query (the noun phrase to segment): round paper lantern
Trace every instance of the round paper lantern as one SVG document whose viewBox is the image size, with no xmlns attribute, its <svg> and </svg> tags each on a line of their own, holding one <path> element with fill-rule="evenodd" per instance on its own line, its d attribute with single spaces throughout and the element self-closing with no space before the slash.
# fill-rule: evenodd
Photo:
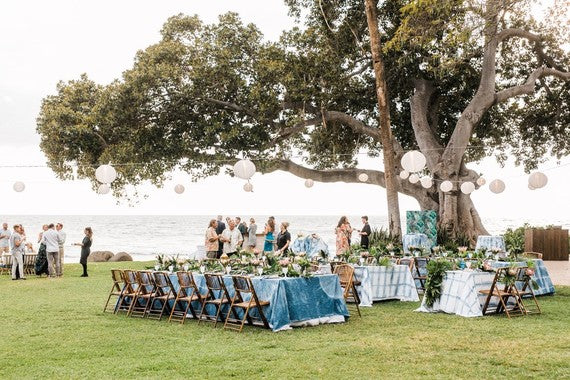
<svg viewBox="0 0 570 380">
<path fill-rule="evenodd" d="M 110 191 L 110 187 L 109 185 L 104 183 L 104 184 L 99 185 L 97 192 L 99 194 L 104 195 L 109 193 Z"/>
<path fill-rule="evenodd" d="M 440 185 L 440 190 L 444 192 L 448 192 L 452 190 L 453 186 L 452 182 L 448 180 L 444 180 Z"/>
<path fill-rule="evenodd" d="M 460 187 L 461 191 L 465 194 L 469 194 L 473 192 L 475 189 L 475 185 L 471 182 L 463 182 Z"/>
<path fill-rule="evenodd" d="M 17 192 L 21 192 L 24 191 L 25 187 L 25 184 L 23 182 L 19 181 L 18 181 L 13 184 L 13 190 Z"/>
<path fill-rule="evenodd" d="M 174 187 L 174 191 L 178 194 L 180 194 L 184 193 L 185 189 L 185 188 L 182 184 L 178 184 Z"/>
<path fill-rule="evenodd" d="M 98 167 L 95 172 L 96 178 L 99 182 L 105 184 L 109 184 L 113 182 L 116 178 L 117 177 L 117 173 L 115 169 L 110 165 L 105 164 Z"/>
<path fill-rule="evenodd" d="M 247 180 L 251 178 L 254 174 L 256 170 L 255 164 L 251 161 L 246 159 L 241 159 L 243 160 L 240 160 L 234 165 L 233 170 L 235 175 L 239 178 Z"/>
<path fill-rule="evenodd" d="M 414 150 L 415 151 L 410 151 L 404 154 L 401 160 L 401 164 L 404 169 L 405 170 L 412 173 L 414 172 L 418 172 L 423 170 L 426 164 L 426 158 L 421 152 Z"/>
<path fill-rule="evenodd" d="M 369 178 L 367 174 L 366 173 L 362 173 L 358 175 L 358 177 L 359 181 L 363 182 L 367 182 Z"/>
<path fill-rule="evenodd" d="M 248 182 L 249 183 L 243 184 L 245 185 L 243 187 L 244 191 L 248 192 L 252 192 L 253 190 L 253 186 L 252 184 Z"/>
<path fill-rule="evenodd" d="M 499 179 L 495 179 L 490 183 L 489 188 L 493 193 L 498 194 L 504 191 L 506 186 L 505 187 L 505 183 L 501 180 Z"/>
<path fill-rule="evenodd" d="M 304 182 L 305 187 L 310 188 L 314 185 L 314 180 L 310 179 L 306 179 L 305 184 Z"/>
<path fill-rule="evenodd" d="M 408 171 L 404 170 L 402 170 L 399 174 L 400 178 L 403 179 L 407 179 L 409 176 L 410 175 Z"/>
<path fill-rule="evenodd" d="M 486 182 L 485 178 L 481 177 L 479 177 L 476 182 L 478 186 L 483 186 L 487 183 Z"/>
<path fill-rule="evenodd" d="M 422 187 L 427 189 L 432 187 L 433 183 L 432 179 L 429 177 L 422 177 L 420 180 L 421 185 Z"/>
<path fill-rule="evenodd" d="M 546 175 L 540 172 L 534 172 L 529 176 L 528 181 L 529 185 L 530 185 L 536 189 L 542 188 L 543 187 L 547 185 L 548 179 Z"/>
<path fill-rule="evenodd" d="M 420 179 L 418 175 L 414 173 L 410 175 L 409 178 L 410 183 L 414 184 L 418 182 Z"/>
</svg>

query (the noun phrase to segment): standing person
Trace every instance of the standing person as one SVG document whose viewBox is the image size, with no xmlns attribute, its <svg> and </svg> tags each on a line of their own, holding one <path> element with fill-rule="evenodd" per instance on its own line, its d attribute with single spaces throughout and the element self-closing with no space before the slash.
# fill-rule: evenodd
<svg viewBox="0 0 570 380">
<path fill-rule="evenodd" d="M 83 274 L 79 277 L 88 277 L 87 268 L 87 259 L 90 253 L 90 249 L 92 244 L 93 231 L 92 231 L 91 227 L 86 227 L 84 230 L 85 237 L 83 238 L 82 243 L 74 243 L 73 245 L 81 247 L 81 251 L 80 262 L 83 268 Z"/>
<path fill-rule="evenodd" d="M 205 236 L 205 246 L 206 254 L 207 258 L 215 259 L 217 256 L 219 245 L 219 237 L 216 230 L 218 223 L 215 219 L 211 219 L 208 226 Z"/>
<path fill-rule="evenodd" d="M 48 225 L 44 224 L 42 228 L 42 232 L 39 233 L 38 238 L 39 247 L 38 252 L 35 263 L 35 271 L 36 275 L 40 276 L 43 274 L 49 275 L 47 258 L 46 247 L 42 241 L 43 237 L 43 233 L 48 229 Z"/>
<path fill-rule="evenodd" d="M 242 239 L 244 239 L 247 233 L 248 228 L 245 222 L 242 222 L 240 217 L 237 217 L 235 218 L 237 227 L 240 232 L 242 236 Z"/>
<path fill-rule="evenodd" d="M 61 239 L 59 245 L 59 256 L 58 254 L 59 266 L 60 270 L 57 274 L 58 278 L 59 277 L 63 275 L 64 253 L 64 246 L 66 239 L 66 234 L 64 230 L 63 232 L 63 224 L 61 223 L 57 223 L 56 228 L 56 230 L 59 234 Z"/>
<path fill-rule="evenodd" d="M 216 234 L 221 236 L 222 232 L 226 229 L 226 226 L 222 220 L 223 219 L 222 215 L 218 215 L 217 220 Z M 220 258 L 222 253 L 223 253 L 223 244 L 220 239 L 218 243 L 218 247 L 217 258 Z"/>
<path fill-rule="evenodd" d="M 9 243 L 10 241 L 11 253 L 13 258 L 12 271 L 12 280 L 17 280 L 16 272 L 18 268 L 19 274 L 19 278 L 25 281 L 24 272 L 24 261 L 23 263 L 25 244 L 25 239 L 22 235 L 22 230 L 20 225 L 14 225 L 14 230 L 10 237 Z"/>
<path fill-rule="evenodd" d="M 282 222 L 280 226 L 280 231 L 277 237 L 277 249 L 276 253 L 279 255 L 283 255 L 287 250 L 291 242 L 291 236 L 287 229 L 288 229 L 289 223 L 287 222 Z"/>
<path fill-rule="evenodd" d="M 371 234 L 371 228 L 368 222 L 368 217 L 366 216 L 362 216 L 361 218 L 363 225 L 362 229 L 357 231 L 359 234 L 361 238 L 361 240 L 360 244 L 363 249 L 368 250 L 369 246 L 369 237 Z"/>
<path fill-rule="evenodd" d="M 53 223 L 48 225 L 48 229 L 43 233 L 42 241 L 46 247 L 46 253 L 48 262 L 48 266 L 49 276 L 53 278 L 60 272 L 58 255 L 59 257 L 59 244 L 61 239 L 59 234 L 55 231 L 55 227 Z"/>
<path fill-rule="evenodd" d="M 254 218 L 250 218 L 250 224 L 247 230 L 248 238 L 247 244 L 250 250 L 253 251 L 257 241 L 256 235 L 257 227 Z"/>
<path fill-rule="evenodd" d="M 237 248 L 243 243 L 243 239 L 241 234 L 239 230 L 236 226 L 236 222 L 233 220 L 229 220 L 228 224 L 229 228 L 225 229 L 222 233 L 220 240 L 223 244 L 223 252 L 229 256 L 231 256 L 237 253 Z"/>
<path fill-rule="evenodd" d="M 271 216 L 265 226 L 264 235 L 265 235 L 264 252 L 272 252 L 274 251 L 274 247 L 275 237 L 274 238 L 275 225 L 274 218 L 272 217 Z"/>
<path fill-rule="evenodd" d="M 8 224 L 3 222 L 2 229 L 0 229 L 0 256 L 5 253 L 10 253 L 10 239 L 11 233 L 9 229 L 8 228 Z"/>
<path fill-rule="evenodd" d="M 339 221 L 337 226 L 335 230 L 336 236 L 336 253 L 338 257 L 345 252 L 350 248 L 348 241 L 348 239 L 350 228 L 348 221 L 346 216 L 342 216 Z"/>
</svg>

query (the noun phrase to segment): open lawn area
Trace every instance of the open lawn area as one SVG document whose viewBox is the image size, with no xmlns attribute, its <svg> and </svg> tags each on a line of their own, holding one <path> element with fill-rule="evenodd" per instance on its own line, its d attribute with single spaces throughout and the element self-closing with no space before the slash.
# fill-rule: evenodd
<svg viewBox="0 0 570 380">
<path fill-rule="evenodd" d="M 2 336 L 0 343 L 3 364 L 0 368 L 0 378 L 220 378 L 224 377 L 309 378 L 488 378 L 500 377 L 519 378 L 570 378 L 570 287 L 557 287 L 556 295 L 538 298 L 545 314 L 508 320 L 505 316 L 468 319 L 451 315 L 415 313 L 418 303 L 398 302 L 375 303 L 373 308 L 363 308 L 363 319 L 357 317 L 344 324 L 302 328 L 276 333 L 258 328 L 246 328 L 242 334 L 189 320 L 183 325 L 161 321 L 134 319 L 101 311 L 111 285 L 110 268 L 142 269 L 151 263 L 128 262 L 123 263 L 90 263 L 90 278 L 80 278 L 80 264 L 66 265 L 64 279 L 52 279 L 29 277 L 27 281 L 11 281 L 9 276 L 0 276 Z"/>
</svg>

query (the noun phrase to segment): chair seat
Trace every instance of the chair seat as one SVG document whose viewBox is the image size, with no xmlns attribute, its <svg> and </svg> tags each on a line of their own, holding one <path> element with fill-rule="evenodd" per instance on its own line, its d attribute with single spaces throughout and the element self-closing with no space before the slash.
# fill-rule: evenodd
<svg viewBox="0 0 570 380">
<path fill-rule="evenodd" d="M 514 296 L 511 293 L 498 290 L 494 290 L 492 293 L 493 295 L 498 296 Z M 490 294 L 491 292 L 491 290 L 480 290 L 479 293 L 484 294 Z"/>
<path fill-rule="evenodd" d="M 239 303 L 234 303 L 233 307 L 247 308 L 248 306 L 249 305 L 253 307 L 256 306 L 254 302 L 250 304 L 250 302 L 248 301 L 244 301 Z M 259 300 L 259 304 L 262 306 L 266 306 L 270 304 L 270 302 L 269 301 L 265 301 Z"/>
<path fill-rule="evenodd" d="M 182 301 L 191 301 L 191 302 L 200 300 L 201 298 L 197 295 L 193 295 L 191 296 L 181 297 L 177 298 L 177 300 Z"/>
<path fill-rule="evenodd" d="M 230 301 L 224 298 L 225 299 L 215 299 L 207 300 L 206 303 L 218 304 L 222 304 L 229 303 Z"/>
</svg>

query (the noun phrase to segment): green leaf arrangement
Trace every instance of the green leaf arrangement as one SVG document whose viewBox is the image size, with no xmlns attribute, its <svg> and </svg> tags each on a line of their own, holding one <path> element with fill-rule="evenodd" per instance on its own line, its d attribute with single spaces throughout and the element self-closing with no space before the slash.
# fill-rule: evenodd
<svg viewBox="0 0 570 380">
<path fill-rule="evenodd" d="M 441 259 L 433 259 L 428 262 L 427 267 L 427 278 L 425 283 L 424 298 L 428 307 L 432 307 L 435 301 L 439 299 L 441 295 L 441 290 L 442 286 L 445 276 L 445 272 L 452 269 L 452 265 L 449 261 Z"/>
</svg>

